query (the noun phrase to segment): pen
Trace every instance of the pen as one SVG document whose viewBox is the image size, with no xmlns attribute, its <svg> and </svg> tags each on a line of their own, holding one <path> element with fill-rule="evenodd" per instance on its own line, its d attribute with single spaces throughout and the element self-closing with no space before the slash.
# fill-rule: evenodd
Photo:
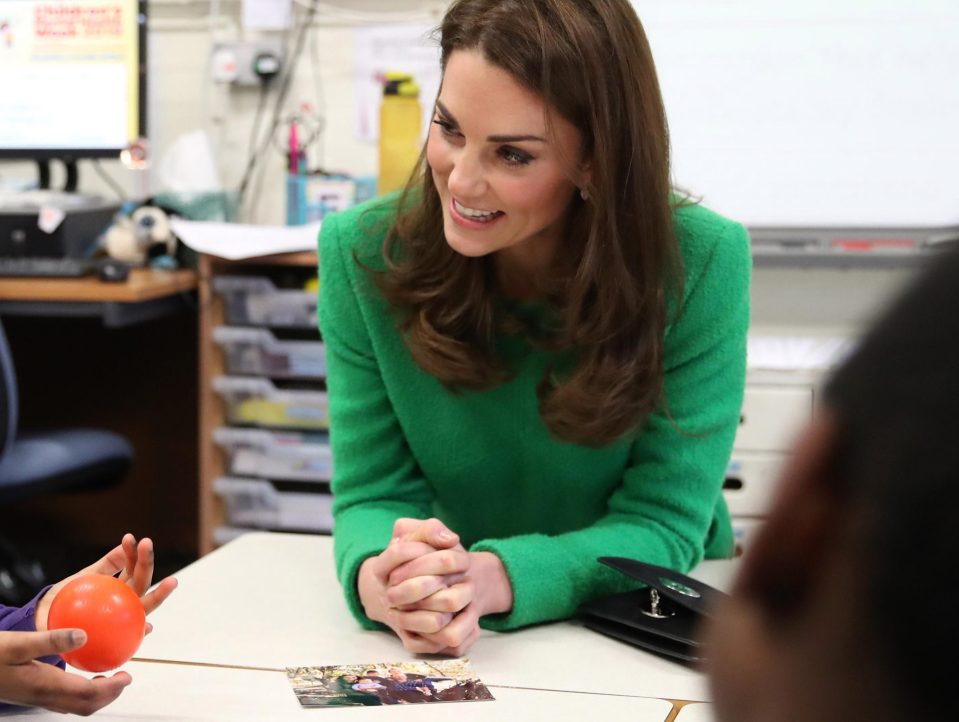
<svg viewBox="0 0 959 722">
<path fill-rule="evenodd" d="M 298 128 L 295 120 L 291 122 L 289 132 L 289 173 L 292 175 L 298 175 L 300 171 L 300 163 L 301 157 L 298 138 Z"/>
</svg>

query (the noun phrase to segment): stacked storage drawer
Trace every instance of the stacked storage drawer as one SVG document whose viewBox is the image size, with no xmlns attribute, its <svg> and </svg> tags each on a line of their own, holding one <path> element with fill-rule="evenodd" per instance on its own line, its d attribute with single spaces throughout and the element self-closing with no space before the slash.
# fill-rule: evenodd
<svg viewBox="0 0 959 722">
<path fill-rule="evenodd" d="M 332 465 L 328 436 L 325 352 L 316 327 L 316 291 L 279 289 L 270 278 L 257 276 L 220 276 L 213 279 L 214 290 L 223 297 L 227 325 L 214 328 L 213 339 L 221 349 L 227 374 L 213 379 L 213 388 L 222 399 L 225 419 L 229 425 L 214 430 L 214 442 L 221 448 L 229 474 L 214 480 L 214 491 L 224 500 L 228 525 L 215 530 L 215 542 L 221 544 L 249 529 L 264 529 L 329 533 L 332 529 L 330 485 Z"/>
<path fill-rule="evenodd" d="M 731 514 L 739 552 L 747 546 L 765 517 L 783 469 L 799 432 L 812 417 L 818 388 L 826 376 L 854 347 L 855 341 L 845 336 L 785 336 L 754 333 L 749 338 L 748 368 L 744 402 L 732 455 L 726 474 L 724 493 Z"/>
<path fill-rule="evenodd" d="M 724 493 L 732 518 L 738 553 L 743 550 L 758 529 L 767 511 L 782 468 L 797 434 L 812 417 L 814 390 L 811 384 L 798 384 L 794 386 L 763 384 L 747 381 L 742 412 L 724 485 Z"/>
</svg>

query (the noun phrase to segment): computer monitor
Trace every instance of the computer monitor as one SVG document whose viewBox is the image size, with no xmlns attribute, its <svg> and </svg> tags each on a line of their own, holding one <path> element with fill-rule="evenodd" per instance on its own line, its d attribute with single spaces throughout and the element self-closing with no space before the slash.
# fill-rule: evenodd
<svg viewBox="0 0 959 722">
<path fill-rule="evenodd" d="M 0 9 L 0 159 L 61 159 L 71 164 L 82 158 L 114 158 L 141 147 L 146 133 L 146 0 L 1 0 Z"/>
</svg>

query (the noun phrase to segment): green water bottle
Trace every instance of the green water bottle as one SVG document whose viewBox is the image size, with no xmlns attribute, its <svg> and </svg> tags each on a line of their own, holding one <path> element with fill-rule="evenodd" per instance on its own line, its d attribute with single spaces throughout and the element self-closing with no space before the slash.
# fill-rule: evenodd
<svg viewBox="0 0 959 722">
<path fill-rule="evenodd" d="M 386 74 L 380 114 L 378 193 L 384 194 L 401 188 L 405 185 L 416 165 L 421 151 L 420 142 L 422 112 L 419 100 L 419 87 L 408 73 L 390 72 Z"/>
</svg>

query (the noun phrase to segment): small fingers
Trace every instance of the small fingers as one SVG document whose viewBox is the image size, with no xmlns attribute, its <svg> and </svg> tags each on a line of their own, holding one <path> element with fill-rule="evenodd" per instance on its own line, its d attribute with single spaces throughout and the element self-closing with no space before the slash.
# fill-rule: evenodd
<svg viewBox="0 0 959 722">
<path fill-rule="evenodd" d="M 116 546 L 95 563 L 84 569 L 75 576 L 92 574 L 115 575 L 119 572 L 123 575 L 126 569 L 126 553 L 122 545 Z"/>
<path fill-rule="evenodd" d="M 474 600 L 475 588 L 470 580 L 459 583 L 442 587 L 437 591 L 415 603 L 415 609 L 427 611 L 457 613 L 461 611 Z M 411 610 L 399 606 L 400 611 L 409 611 Z"/>
<path fill-rule="evenodd" d="M 449 625 L 435 633 L 426 633 L 422 635 L 425 639 L 438 645 L 441 650 L 453 649 L 460 650 L 467 648 L 479 634 L 478 617 L 473 605 L 469 605 L 452 619 Z"/>
<path fill-rule="evenodd" d="M 468 552 L 461 549 L 444 549 L 426 554 L 410 560 L 398 566 L 391 571 L 387 581 L 390 586 L 398 585 L 405 581 L 415 577 L 436 575 L 441 576 L 464 573 L 469 570 L 471 560 Z"/>
<path fill-rule="evenodd" d="M 394 523 L 392 535 L 392 539 L 396 541 L 400 540 L 414 533 L 417 528 L 423 524 L 425 520 L 412 518 L 397 518 Z"/>
<path fill-rule="evenodd" d="M 142 538 L 133 550 L 133 565 L 130 567 L 130 557 L 128 553 L 127 579 L 138 596 L 142 597 L 147 591 L 151 585 L 154 568 L 154 549 L 152 540 L 148 538 Z"/>
<path fill-rule="evenodd" d="M 166 600 L 178 586 L 178 580 L 174 577 L 167 577 L 160 582 L 154 589 L 142 597 L 141 600 L 146 614 L 150 614 Z"/>
<path fill-rule="evenodd" d="M 373 574 L 385 584 L 392 571 L 403 564 L 424 555 L 436 551 L 430 546 L 421 542 L 407 541 L 398 541 L 389 545 L 381 554 L 373 558 L 372 568 Z"/>
<path fill-rule="evenodd" d="M 407 632 L 402 630 L 398 630 L 398 634 L 405 648 L 410 652 L 417 654 L 435 654 L 441 651 L 442 647 L 435 642 L 429 640 L 418 634 Z"/>
<path fill-rule="evenodd" d="M 138 564 L 138 548 L 136 540 L 133 534 L 128 533 L 123 536 L 121 543 L 124 554 L 124 565 L 119 577 L 123 581 L 127 581 L 136 575 Z"/>
<path fill-rule="evenodd" d="M 445 654 L 455 657 L 459 657 L 465 655 L 476 641 L 479 639 L 481 632 L 480 626 L 476 626 L 460 644 L 454 647 L 449 647 L 439 652 Z"/>
<path fill-rule="evenodd" d="M 459 544 L 459 537 L 442 522 L 438 519 L 432 518 L 424 520 L 408 519 L 402 518 L 394 522 L 393 539 L 404 539 L 408 541 L 416 541 L 428 544 L 437 549 L 451 548 Z"/>
<path fill-rule="evenodd" d="M 124 581 L 131 575 L 136 562 L 136 540 L 132 534 L 128 533 L 123 536 L 121 543 L 108 552 L 96 562 L 81 571 L 78 575 L 92 574 L 116 575 L 120 571 L 119 578 Z"/>
<path fill-rule="evenodd" d="M 434 575 L 420 576 L 409 579 L 399 584 L 387 587 L 385 593 L 387 603 L 390 607 L 399 608 L 413 606 L 419 608 L 418 603 L 426 599 L 446 586 L 445 577 Z"/>
<path fill-rule="evenodd" d="M 409 612 L 403 612 L 391 609 L 388 613 L 388 624 L 394 628 L 419 634 L 436 634 L 449 625 L 453 618 L 452 614 L 418 610 Z"/>
<path fill-rule="evenodd" d="M 81 629 L 60 629 L 51 631 L 33 632 L 0 632 L 0 664 L 23 664 L 35 659 L 46 656 L 57 655 L 83 646 L 87 640 L 87 633 Z"/>
<path fill-rule="evenodd" d="M 118 698 L 125 687 L 133 681 L 127 672 L 119 672 L 110 677 L 98 677 L 87 679 L 78 675 L 67 673 L 55 667 L 43 665 L 48 668 L 43 676 L 51 678 L 42 683 L 32 704 L 59 712 L 88 716 L 103 708 Z"/>
</svg>

